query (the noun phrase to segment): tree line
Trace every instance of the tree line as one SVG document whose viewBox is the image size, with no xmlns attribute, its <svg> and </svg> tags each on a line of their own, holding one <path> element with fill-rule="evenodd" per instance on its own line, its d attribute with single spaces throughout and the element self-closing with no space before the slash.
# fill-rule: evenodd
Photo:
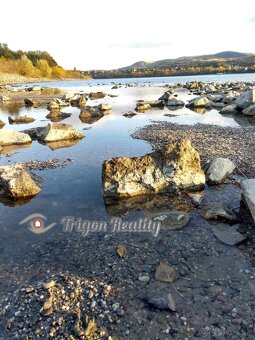
<svg viewBox="0 0 255 340">
<path fill-rule="evenodd" d="M 63 67 L 59 66 L 55 59 L 46 51 L 24 51 L 20 50 L 16 51 L 11 50 L 6 43 L 0 43 L 0 72 L 8 73 L 12 73 L 19 74 L 23 76 L 32 77 L 60 78 L 86 78 L 86 75 L 75 69 L 73 70 L 65 70 Z"/>
</svg>

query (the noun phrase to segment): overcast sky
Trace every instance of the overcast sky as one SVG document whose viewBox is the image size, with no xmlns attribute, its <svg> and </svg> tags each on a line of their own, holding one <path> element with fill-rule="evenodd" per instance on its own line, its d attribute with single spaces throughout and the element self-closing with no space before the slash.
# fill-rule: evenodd
<svg viewBox="0 0 255 340">
<path fill-rule="evenodd" d="M 154 1 L 148 0 L 51 0 L 36 1 L 32 0 L 1 1 L 0 36 L 0 42 L 6 42 L 11 49 L 34 50 L 47 50 L 57 61 L 60 65 L 66 68 L 91 69 L 110 69 L 129 65 L 140 60 L 150 61 L 187 55 L 195 55 L 213 53 L 230 50 L 255 53 L 255 0 L 236 1 L 232 0 L 158 0 Z"/>
</svg>

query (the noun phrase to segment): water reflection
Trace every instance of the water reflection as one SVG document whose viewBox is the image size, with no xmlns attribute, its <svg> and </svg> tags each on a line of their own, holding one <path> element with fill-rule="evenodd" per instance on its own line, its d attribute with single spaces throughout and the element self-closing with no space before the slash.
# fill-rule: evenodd
<svg viewBox="0 0 255 340">
<path fill-rule="evenodd" d="M 78 139 L 74 140 L 70 140 L 60 141 L 47 143 L 44 145 L 47 145 L 52 151 L 53 149 L 53 151 L 58 149 L 71 147 L 79 143 L 80 140 L 76 140 Z"/>
<path fill-rule="evenodd" d="M 104 198 L 105 207 L 108 215 L 113 216 L 119 216 L 127 214 L 131 212 L 138 211 L 151 211 L 157 209 L 163 209 L 176 210 L 188 212 L 192 210 L 193 205 L 191 204 L 190 200 L 186 199 L 184 194 L 178 194 L 176 193 L 172 195 L 165 195 L 161 194 L 153 195 L 140 195 L 128 198 L 124 198 L 119 200 Z"/>
<path fill-rule="evenodd" d="M 31 143 L 29 144 L 16 145 L 4 146 L 1 152 L 1 154 L 6 155 L 10 155 L 15 153 L 18 152 L 23 149 L 27 149 L 31 147 L 32 145 Z"/>
<path fill-rule="evenodd" d="M 202 115 L 207 113 L 208 112 L 212 110 L 210 109 L 195 107 L 190 107 L 189 109 L 198 114 L 202 114 Z"/>
<path fill-rule="evenodd" d="M 24 104 L 21 102 L 14 101 L 12 102 L 5 103 L 0 105 L 0 109 L 10 114 L 19 114 L 20 110 L 24 107 Z"/>
</svg>

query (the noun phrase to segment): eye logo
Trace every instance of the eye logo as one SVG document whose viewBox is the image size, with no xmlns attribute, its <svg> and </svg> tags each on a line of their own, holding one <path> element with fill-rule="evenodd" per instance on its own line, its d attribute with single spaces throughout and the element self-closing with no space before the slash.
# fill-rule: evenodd
<svg viewBox="0 0 255 340">
<path fill-rule="evenodd" d="M 52 223 L 47 226 L 45 226 L 45 221 L 47 221 L 46 215 L 45 217 L 44 215 L 37 213 L 33 214 L 32 214 L 27 217 L 20 222 L 19 225 L 22 225 L 28 223 L 29 229 L 32 232 L 36 234 L 41 234 L 46 232 L 52 228 L 56 225 L 56 223 Z"/>
</svg>

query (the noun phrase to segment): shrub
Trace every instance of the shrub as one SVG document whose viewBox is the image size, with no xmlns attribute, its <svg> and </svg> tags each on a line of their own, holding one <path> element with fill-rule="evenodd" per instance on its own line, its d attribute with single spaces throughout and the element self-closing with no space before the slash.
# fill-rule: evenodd
<svg viewBox="0 0 255 340">
<path fill-rule="evenodd" d="M 51 68 L 48 63 L 47 60 L 41 59 L 37 62 L 37 67 L 40 71 L 42 76 L 46 77 L 50 77 L 52 72 Z"/>
</svg>

